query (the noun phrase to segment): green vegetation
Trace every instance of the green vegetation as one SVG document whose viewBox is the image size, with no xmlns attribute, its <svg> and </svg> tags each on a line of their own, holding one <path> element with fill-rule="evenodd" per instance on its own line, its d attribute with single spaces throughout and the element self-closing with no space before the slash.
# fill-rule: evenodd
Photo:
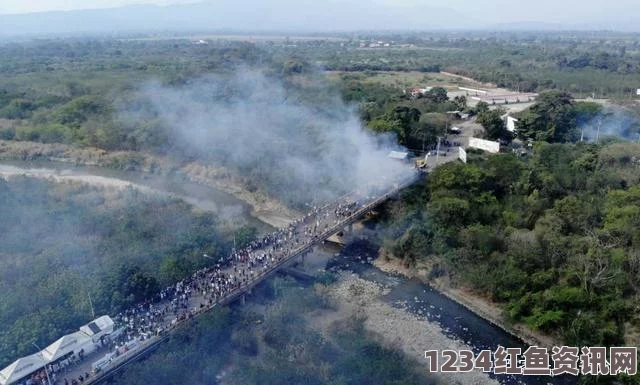
<svg viewBox="0 0 640 385">
<path fill-rule="evenodd" d="M 536 140 L 550 142 L 576 142 L 580 137 L 579 126 L 590 121 L 601 113 L 603 109 L 600 105 L 590 102 L 575 102 L 572 96 L 566 92 L 551 91 L 541 93 L 532 107 L 520 114 L 517 126 L 519 135 L 524 138 L 530 138 Z"/>
<path fill-rule="evenodd" d="M 0 201 L 3 205 L 0 220 L 0 322 L 3 326 L 0 335 L 0 366 L 22 355 L 32 352 L 32 342 L 44 346 L 91 319 L 90 296 L 97 315 L 117 313 L 121 309 L 157 294 L 160 288 L 186 276 L 209 262 L 201 257 L 203 252 L 213 256 L 224 256 L 232 238 L 213 215 L 193 211 L 192 207 L 180 201 L 160 196 L 145 195 L 132 188 L 117 191 L 67 184 L 60 184 L 24 177 L 7 180 L 0 179 Z"/>
<path fill-rule="evenodd" d="M 337 84 L 346 100 L 365 104 L 361 109 L 365 122 L 378 131 L 397 131 L 403 142 L 421 147 L 423 136 L 431 137 L 435 128 L 421 129 L 394 126 L 390 115 L 404 88 L 431 85 L 434 71 L 446 70 L 522 91 L 541 91 L 553 89 L 581 96 L 593 94 L 628 98 L 636 89 L 630 85 L 640 82 L 638 39 L 634 36 L 603 33 L 598 36 L 578 34 L 515 33 L 491 35 L 478 34 L 474 39 L 437 33 L 432 34 L 380 36 L 376 38 L 395 41 L 392 48 L 360 49 L 359 44 L 376 36 L 351 36 L 351 41 L 305 41 L 289 44 L 266 42 L 253 44 L 215 40 L 206 45 L 197 45 L 187 40 L 48 40 L 0 45 L 0 138 L 89 145 L 109 150 L 141 150 L 165 153 L 171 148 L 164 123 L 148 112 L 148 102 L 138 97 L 136 90 L 147 81 L 155 78 L 168 85 L 185 85 L 198 76 L 214 73 L 224 74 L 239 66 L 261 67 L 274 76 L 283 77 L 291 88 L 307 83 L 316 66 L 350 72 L 340 75 Z M 435 88 L 424 97 L 407 104 L 424 114 L 465 109 L 466 101 L 454 100 L 447 104 L 441 89 Z M 422 71 L 423 81 L 417 76 L 406 77 L 415 84 L 369 81 L 389 71 Z M 125 105 L 127 111 L 143 111 L 145 118 L 133 123 L 119 118 Z M 311 89 L 302 97 L 314 102 L 322 100 L 327 90 Z"/>
<path fill-rule="evenodd" d="M 407 193 L 405 210 L 398 220 L 403 226 L 402 234 L 393 234 L 397 241 L 387 241 L 391 251 L 410 265 L 421 259 L 440 261 L 437 270 L 444 269 L 454 281 L 461 285 L 467 285 L 501 303 L 510 319 L 526 323 L 529 327 L 560 336 L 573 346 L 624 345 L 625 332 L 632 333 L 640 327 L 640 320 L 636 316 L 638 309 L 640 226 L 638 211 L 640 193 L 640 145 L 631 143 L 585 144 L 550 144 L 536 143 L 533 156 L 523 159 L 507 154 L 477 158 L 469 164 L 451 163 L 441 166 L 430 175 L 427 182 Z"/>
<path fill-rule="evenodd" d="M 282 64 L 274 64 L 260 48 L 240 42 L 232 43 L 222 41 L 207 48 L 194 45 L 187 41 L 168 42 L 164 41 L 128 42 L 113 40 L 90 41 L 89 40 L 37 41 L 0 45 L 0 138 L 92 146 L 108 150 L 152 150 L 162 153 L 167 151 L 168 139 L 163 124 L 152 118 L 131 124 L 131 119 L 118 119 L 122 110 L 143 111 L 149 107 L 136 93 L 146 81 L 157 79 L 167 85 L 180 85 L 195 77 L 213 72 L 224 72 L 239 65 L 255 65 L 264 59 L 264 65 L 272 74 L 282 70 Z"/>
<path fill-rule="evenodd" d="M 293 281 L 276 278 L 265 283 L 252 301 L 259 305 L 217 310 L 197 320 L 193 326 L 170 337 L 170 341 L 145 361 L 132 365 L 120 376 L 111 382 L 115 384 L 147 384 L 151 381 L 159 381 L 163 384 L 212 383 L 223 371 L 225 383 L 267 385 L 275 384 L 346 385 L 372 384 L 399 385 L 436 383 L 421 374 L 421 365 L 406 358 L 402 352 L 378 345 L 363 327 L 363 320 L 356 317 L 336 322 L 323 334 L 308 320 L 330 316 L 333 311 L 319 293 L 311 288 L 301 288 Z"/>
<path fill-rule="evenodd" d="M 366 71 L 419 71 L 424 73 L 446 71 L 470 77 L 483 82 L 491 82 L 499 86 L 530 92 L 555 89 L 587 97 L 594 93 L 599 97 L 631 98 L 635 91 L 635 84 L 640 83 L 640 68 L 638 64 L 639 46 L 636 34 L 598 33 L 509 32 L 501 33 L 475 33 L 471 36 L 442 32 L 420 34 L 371 36 L 350 36 L 353 40 L 329 54 L 315 47 L 300 46 L 298 50 L 320 62 L 326 69 L 357 72 Z M 394 46 L 387 48 L 357 48 L 361 42 L 382 40 L 394 42 Z"/>
<path fill-rule="evenodd" d="M 431 145 L 437 141 L 437 137 L 443 135 L 453 119 L 445 112 L 459 109 L 460 103 L 466 103 L 459 98 L 455 101 L 450 101 L 444 88 L 435 87 L 423 94 L 412 96 L 404 93 L 399 89 L 391 87 L 386 87 L 361 81 L 351 80 L 349 75 L 341 76 L 346 82 L 341 85 L 342 95 L 347 101 L 360 102 L 360 113 L 363 120 L 371 130 L 377 133 L 391 132 L 395 134 L 399 143 L 413 150 L 422 151 L 424 146 Z"/>
<path fill-rule="evenodd" d="M 506 112 L 500 108 L 492 110 L 484 110 L 478 114 L 476 122 L 482 125 L 485 130 L 487 137 L 492 140 L 507 140 L 511 139 L 511 135 L 509 131 L 507 131 L 505 122 L 502 117 Z"/>
</svg>

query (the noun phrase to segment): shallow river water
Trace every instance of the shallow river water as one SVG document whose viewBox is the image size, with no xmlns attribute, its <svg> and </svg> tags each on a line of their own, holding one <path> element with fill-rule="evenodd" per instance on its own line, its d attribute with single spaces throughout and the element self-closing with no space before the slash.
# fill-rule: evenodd
<svg viewBox="0 0 640 385">
<path fill-rule="evenodd" d="M 403 308 L 428 322 L 435 322 L 441 327 L 445 334 L 452 339 L 460 341 L 472 348 L 475 354 L 484 349 L 494 351 L 500 345 L 506 348 L 513 347 L 521 347 L 523 352 L 527 346 L 520 340 L 476 315 L 464 307 L 448 298 L 422 282 L 390 274 L 382 271 L 369 262 L 377 255 L 377 251 L 368 241 L 355 241 L 343 248 L 338 255 L 331 259 L 327 265 L 327 269 L 355 272 L 361 278 L 386 286 L 391 290 L 384 296 L 384 300 L 392 306 Z M 547 377 L 539 376 L 509 375 L 490 375 L 504 385 L 526 384 L 531 385 L 544 385 L 548 384 L 561 385 L 577 384 L 577 378 L 570 376 Z"/>
</svg>

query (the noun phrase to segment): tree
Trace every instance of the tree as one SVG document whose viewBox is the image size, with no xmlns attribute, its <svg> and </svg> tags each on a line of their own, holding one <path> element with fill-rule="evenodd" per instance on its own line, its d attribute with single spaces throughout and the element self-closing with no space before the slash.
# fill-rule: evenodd
<svg viewBox="0 0 640 385">
<path fill-rule="evenodd" d="M 434 87 L 428 91 L 424 94 L 424 97 L 430 100 L 435 103 L 439 103 L 437 104 L 443 103 L 449 100 L 446 89 L 445 89 L 441 87 Z"/>
<path fill-rule="evenodd" d="M 460 96 L 456 96 L 453 101 L 457 108 L 457 109 L 462 111 L 463 110 L 467 107 L 467 100 L 466 96 L 462 95 Z"/>
<path fill-rule="evenodd" d="M 398 127 L 396 126 L 395 122 L 390 121 L 383 118 L 379 118 L 372 120 L 368 123 L 368 127 L 372 129 L 375 132 L 379 133 L 392 131 L 396 131 Z"/>
<path fill-rule="evenodd" d="M 470 205 L 468 201 L 464 199 L 453 197 L 440 197 L 431 201 L 428 212 L 433 216 L 434 220 L 442 226 L 444 231 L 452 228 L 457 229 L 462 227 L 466 224 L 467 220 L 471 213 L 470 210 Z"/>
<path fill-rule="evenodd" d="M 577 126 L 580 127 L 580 126 L 589 122 L 602 113 L 603 108 L 600 104 L 592 102 L 575 102 L 572 113 L 575 117 Z"/>
<path fill-rule="evenodd" d="M 532 138 L 536 140 L 551 142 L 565 142 L 570 141 L 576 138 L 576 129 L 574 102 L 573 97 L 568 93 L 560 91 L 548 91 L 540 94 L 537 99 L 535 104 L 528 109 L 521 117 L 518 123 L 518 133 L 524 138 Z"/>
<path fill-rule="evenodd" d="M 505 111 L 501 109 L 496 109 L 494 110 L 490 110 L 480 113 L 477 118 L 477 122 L 481 124 L 485 130 L 489 139 L 496 140 L 502 139 L 505 140 L 510 140 L 511 138 L 510 132 L 506 130 L 506 125 L 502 117 Z"/>
<path fill-rule="evenodd" d="M 437 113 L 427 113 L 421 115 L 417 127 L 412 134 L 414 141 L 420 141 L 420 148 L 422 148 L 422 144 L 428 144 L 435 143 L 438 136 L 444 135 L 446 131 L 448 120 L 445 114 Z M 419 144 L 415 143 L 414 146 Z"/>
<path fill-rule="evenodd" d="M 25 99 L 15 99 L 10 102 L 8 106 L 0 109 L 0 117 L 4 117 L 8 119 L 24 119 L 30 116 L 32 112 L 36 107 L 32 101 Z"/>
<path fill-rule="evenodd" d="M 487 102 L 481 101 L 476 104 L 474 111 L 475 114 L 479 114 L 483 112 L 489 111 L 489 105 Z"/>
<path fill-rule="evenodd" d="M 404 106 L 398 106 L 392 112 L 389 120 L 393 122 L 393 125 L 399 129 L 399 135 L 400 143 L 406 145 L 411 135 L 412 130 L 420 119 L 421 113 L 418 109 Z"/>
<path fill-rule="evenodd" d="M 631 245 L 640 246 L 640 186 L 635 186 L 627 190 L 613 190 L 608 193 L 605 203 L 605 210 L 604 229 L 620 240 L 623 245 Z"/>
<path fill-rule="evenodd" d="M 291 59 L 283 63 L 283 73 L 286 75 L 298 74 L 302 73 L 306 71 L 308 66 L 307 63 L 304 62 L 300 60 Z"/>
</svg>

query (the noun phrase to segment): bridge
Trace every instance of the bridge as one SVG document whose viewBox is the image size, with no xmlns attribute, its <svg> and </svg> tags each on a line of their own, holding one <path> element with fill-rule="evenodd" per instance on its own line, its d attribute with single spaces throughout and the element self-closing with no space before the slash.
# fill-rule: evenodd
<svg viewBox="0 0 640 385">
<path fill-rule="evenodd" d="M 378 206 L 416 182 L 420 177 L 418 174 L 399 183 L 394 184 L 390 189 L 368 200 L 348 216 L 344 217 L 341 221 L 323 231 L 319 234 L 312 237 L 304 244 L 296 249 L 287 256 L 278 261 L 275 265 L 271 266 L 265 271 L 261 273 L 247 284 L 238 289 L 231 292 L 226 296 L 217 302 L 223 305 L 229 304 L 241 298 L 244 303 L 244 295 L 251 292 L 252 289 L 266 279 L 270 277 L 280 270 L 288 266 L 297 259 L 303 257 L 311 252 L 315 246 L 323 243 L 330 237 L 348 228 L 355 222 L 359 220 L 366 214 L 370 212 Z M 339 203 L 333 202 L 323 207 L 326 210 L 330 210 Z"/>
<path fill-rule="evenodd" d="M 83 384 L 96 384 L 104 381 L 122 370 L 133 361 L 151 354 L 162 342 L 167 340 L 173 331 L 184 328 L 195 318 L 219 306 L 223 306 L 241 300 L 244 304 L 245 298 L 255 287 L 281 270 L 285 270 L 297 259 L 311 253 L 314 247 L 326 241 L 329 237 L 342 231 L 384 202 L 419 180 L 421 174 L 417 173 L 408 178 L 393 183 L 391 187 L 379 189 L 376 195 L 368 196 L 354 192 L 313 211 L 295 222 L 284 233 L 295 234 L 305 230 L 303 235 L 293 237 L 289 234 L 288 243 L 295 246 L 273 254 L 276 258 L 268 259 L 259 272 L 226 290 L 214 300 L 209 296 L 197 294 L 187 300 L 190 311 L 186 312 L 182 318 L 169 315 L 160 321 L 163 332 L 141 338 L 123 353 L 110 359 L 96 371 L 95 360 L 106 361 L 100 355 L 110 352 L 104 347 L 99 349 L 58 377 L 58 383 L 64 383 L 63 378 L 70 381 L 84 375 Z M 230 265 L 218 270 L 226 277 L 237 276 L 237 265 L 244 264 L 230 259 Z M 345 202 L 351 202 L 347 213 L 343 215 L 335 214 Z M 272 243 L 254 249 L 253 252 L 261 253 L 268 249 L 276 249 Z M 0 381 L 4 385 L 12 385 L 18 382 L 4 383 Z M 165 301 L 160 307 L 167 305 L 171 301 Z M 275 242 L 280 248 L 280 240 Z M 43 364 L 51 366 L 53 362 Z M 85 373 L 91 373 L 88 378 Z"/>
</svg>

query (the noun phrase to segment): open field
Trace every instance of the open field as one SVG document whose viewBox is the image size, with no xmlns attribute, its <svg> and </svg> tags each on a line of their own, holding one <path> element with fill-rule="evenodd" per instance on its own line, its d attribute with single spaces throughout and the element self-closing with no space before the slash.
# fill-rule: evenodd
<svg viewBox="0 0 640 385">
<path fill-rule="evenodd" d="M 442 87 L 450 90 L 454 90 L 461 86 L 478 86 L 481 84 L 459 77 L 455 77 L 440 73 L 433 73 L 414 71 L 375 71 L 360 72 L 338 71 L 327 71 L 326 73 L 330 80 L 338 80 L 341 76 L 356 77 L 361 81 L 367 83 L 375 83 L 386 86 L 394 86 L 400 88 L 421 87 L 425 86 L 434 87 Z"/>
</svg>

